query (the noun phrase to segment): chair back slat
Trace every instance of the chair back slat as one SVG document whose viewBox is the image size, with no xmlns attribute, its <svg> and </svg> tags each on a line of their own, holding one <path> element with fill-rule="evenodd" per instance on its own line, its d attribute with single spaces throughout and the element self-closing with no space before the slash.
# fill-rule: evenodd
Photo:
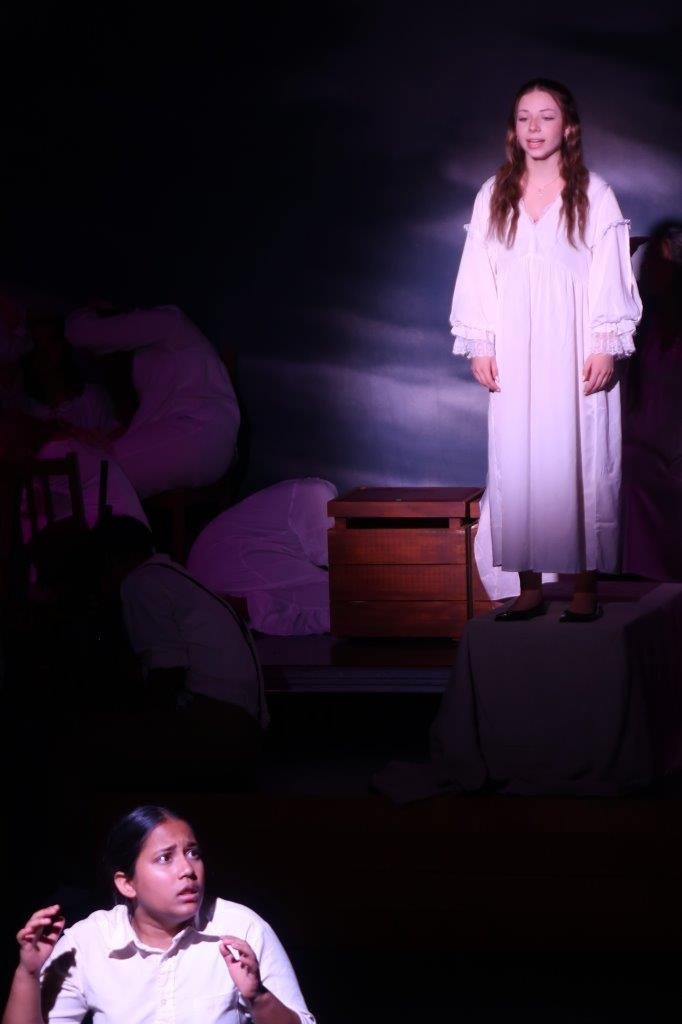
<svg viewBox="0 0 682 1024">
<path fill-rule="evenodd" d="M 49 459 L 34 458 L 23 463 L 21 471 L 22 484 L 25 495 L 26 506 L 32 534 L 36 534 L 40 527 L 39 511 L 43 511 L 47 522 L 54 522 L 55 518 L 54 500 L 49 482 L 54 478 L 66 478 L 71 506 L 71 514 L 78 525 L 85 527 L 86 521 L 81 479 L 77 453 L 70 453 L 63 458 Z M 35 487 L 40 486 L 42 508 L 39 510 Z"/>
<path fill-rule="evenodd" d="M 98 496 L 98 521 L 102 520 L 107 512 L 108 473 L 109 469 L 109 461 L 103 458 L 100 463 L 99 491 Z"/>
<path fill-rule="evenodd" d="M 72 512 L 75 521 L 83 527 L 86 527 L 86 521 L 82 485 L 80 474 L 80 469 L 77 454 L 71 453 L 65 458 L 69 465 L 69 469 L 68 478 Z"/>
<path fill-rule="evenodd" d="M 47 521 L 51 524 L 55 519 L 54 504 L 50 487 L 50 482 L 47 476 L 40 477 L 40 482 L 42 490 L 43 504 Z"/>
<path fill-rule="evenodd" d="M 35 492 L 34 487 L 36 482 L 31 478 L 26 478 L 24 482 L 27 509 L 31 528 L 31 532 L 34 536 L 38 531 L 39 527 L 38 514 Z"/>
</svg>

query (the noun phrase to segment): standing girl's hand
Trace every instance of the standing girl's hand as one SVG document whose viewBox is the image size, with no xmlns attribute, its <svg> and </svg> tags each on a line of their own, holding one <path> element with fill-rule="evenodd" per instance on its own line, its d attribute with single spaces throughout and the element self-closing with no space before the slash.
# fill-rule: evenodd
<svg viewBox="0 0 682 1024">
<path fill-rule="evenodd" d="M 614 356 L 602 353 L 596 353 L 588 357 L 583 368 L 584 393 L 586 396 L 607 388 L 614 376 Z"/>
<path fill-rule="evenodd" d="M 494 356 L 475 356 L 470 359 L 472 373 L 477 382 L 492 392 L 500 392 L 498 370 L 496 360 Z"/>
<path fill-rule="evenodd" d="M 220 938 L 219 950 L 224 959 L 231 977 L 243 997 L 248 1000 L 253 1000 L 258 993 L 264 991 L 261 982 L 258 960 L 250 945 L 244 940 L 234 936 L 227 935 Z M 235 956 L 233 950 L 239 955 Z"/>
<path fill-rule="evenodd" d="M 50 954 L 63 930 L 65 922 L 64 916 L 60 912 L 60 906 L 56 904 L 37 911 L 32 915 L 24 927 L 20 929 L 16 936 L 20 949 L 20 964 L 27 973 L 33 976 L 37 975 Z"/>
</svg>

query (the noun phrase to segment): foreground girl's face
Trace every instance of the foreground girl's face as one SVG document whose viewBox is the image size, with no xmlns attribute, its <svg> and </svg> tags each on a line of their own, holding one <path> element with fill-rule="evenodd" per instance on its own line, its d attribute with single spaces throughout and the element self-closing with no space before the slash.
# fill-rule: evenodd
<svg viewBox="0 0 682 1024">
<path fill-rule="evenodd" d="M 543 160 L 557 151 L 561 145 L 563 130 L 563 121 L 560 108 L 552 96 L 548 93 L 539 90 L 525 94 L 519 101 L 516 114 L 516 133 L 519 144 L 526 154 L 527 160 Z"/>
<path fill-rule="evenodd" d="M 133 888 L 137 907 L 162 924 L 176 926 L 193 917 L 199 908 L 203 896 L 205 875 L 202 857 L 197 841 L 191 828 L 186 822 L 175 819 L 169 819 L 155 827 L 145 841 L 135 864 L 134 873 L 128 882 Z"/>
</svg>

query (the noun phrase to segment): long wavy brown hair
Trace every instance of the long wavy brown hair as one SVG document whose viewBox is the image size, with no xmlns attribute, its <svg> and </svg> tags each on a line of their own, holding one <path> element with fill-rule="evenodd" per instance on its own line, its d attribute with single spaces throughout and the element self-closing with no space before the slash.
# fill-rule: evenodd
<svg viewBox="0 0 682 1024">
<path fill-rule="evenodd" d="M 589 173 L 583 162 L 580 119 L 574 98 L 566 86 L 550 79 L 536 78 L 524 84 L 517 92 L 509 116 L 506 137 L 506 161 L 497 171 L 491 196 L 490 209 L 489 234 L 495 236 L 509 248 L 515 240 L 519 216 L 519 204 L 522 194 L 522 180 L 526 171 L 525 153 L 518 142 L 516 134 L 516 119 L 519 103 L 524 96 L 533 91 L 542 91 L 550 94 L 559 106 L 562 116 L 563 135 L 559 157 L 560 173 L 565 183 L 562 192 L 562 206 L 561 215 L 565 221 L 568 240 L 575 247 L 575 232 L 577 226 L 580 239 L 584 241 L 589 205 L 587 193 Z"/>
</svg>

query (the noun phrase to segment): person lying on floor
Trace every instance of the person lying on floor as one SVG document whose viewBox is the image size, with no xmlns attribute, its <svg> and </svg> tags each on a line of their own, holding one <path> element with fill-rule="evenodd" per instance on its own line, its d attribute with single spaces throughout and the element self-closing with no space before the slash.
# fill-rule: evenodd
<svg viewBox="0 0 682 1024">
<path fill-rule="evenodd" d="M 337 496 L 337 488 L 328 481 L 316 478 L 286 480 L 257 492 L 223 512 L 206 527 L 197 538 L 188 556 L 188 567 L 194 576 L 217 593 L 239 597 L 247 602 L 249 625 L 261 632 L 273 635 L 301 635 L 326 633 L 330 630 L 327 532 L 332 523 L 327 514 L 327 502 Z"/>
<path fill-rule="evenodd" d="M 261 669 L 250 632 L 236 611 L 164 554 L 156 552 L 151 532 L 137 520 L 124 516 L 111 516 L 102 520 L 92 532 L 93 558 L 106 588 L 119 590 L 124 621 L 131 647 L 140 660 L 146 679 L 147 695 L 162 708 L 185 707 L 188 703 L 194 717 L 203 715 L 208 727 L 219 720 L 232 734 L 245 738 L 245 745 L 260 743 L 260 731 L 268 722 Z"/>
<path fill-rule="evenodd" d="M 121 312 L 106 304 L 98 304 L 98 308 L 86 308 L 75 311 L 66 319 L 66 336 L 74 346 L 102 354 L 133 351 L 133 383 L 139 399 L 139 404 L 125 432 L 112 441 L 114 455 L 142 498 L 181 486 L 198 487 L 214 483 L 226 472 L 233 458 L 240 419 L 239 407 L 227 370 L 212 345 L 182 311 L 173 305 Z"/>
</svg>

